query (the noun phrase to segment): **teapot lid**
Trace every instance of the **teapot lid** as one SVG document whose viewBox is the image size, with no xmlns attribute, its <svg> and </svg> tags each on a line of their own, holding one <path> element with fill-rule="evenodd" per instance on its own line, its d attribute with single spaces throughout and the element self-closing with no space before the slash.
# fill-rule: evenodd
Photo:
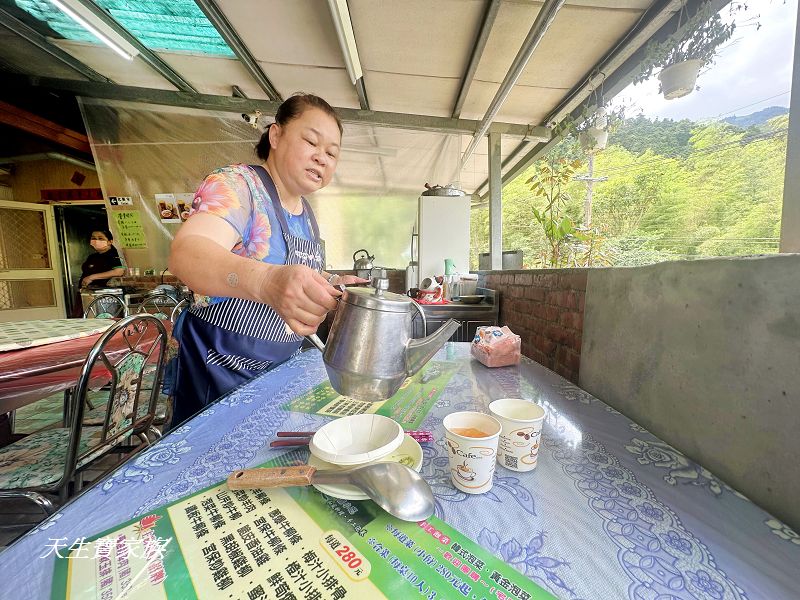
<svg viewBox="0 0 800 600">
<path fill-rule="evenodd" d="M 412 299 L 405 295 L 384 291 L 370 287 L 347 287 L 341 301 L 349 304 L 375 310 L 387 312 L 410 312 L 413 308 L 411 305 Z"/>
</svg>

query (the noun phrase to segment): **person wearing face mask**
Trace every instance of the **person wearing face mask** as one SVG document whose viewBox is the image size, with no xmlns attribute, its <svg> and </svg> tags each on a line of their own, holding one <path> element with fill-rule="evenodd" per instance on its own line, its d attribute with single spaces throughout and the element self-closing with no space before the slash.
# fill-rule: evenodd
<svg viewBox="0 0 800 600">
<path fill-rule="evenodd" d="M 333 108 L 324 99 L 308 94 L 296 94 L 281 103 L 273 122 L 255 147 L 260 164 L 227 166 L 211 173 L 196 192 L 190 213 L 172 241 L 169 269 L 196 293 L 210 296 L 207 302 L 196 303 L 182 314 L 172 333 L 180 343 L 174 386 L 174 427 L 238 385 L 284 361 L 299 350 L 303 336 L 314 333 L 329 311 L 334 309 L 341 292 L 335 285 L 367 282 L 357 277 L 330 275 L 323 270 L 324 260 L 317 222 L 305 196 L 326 187 L 333 177 L 341 149 L 342 125 Z"/>
<path fill-rule="evenodd" d="M 81 267 L 80 287 L 90 287 L 97 288 L 106 286 L 110 278 L 121 276 L 126 272 L 117 250 L 113 245 L 113 236 L 109 230 L 97 230 L 92 232 L 90 242 L 94 252 L 88 256 Z"/>
</svg>

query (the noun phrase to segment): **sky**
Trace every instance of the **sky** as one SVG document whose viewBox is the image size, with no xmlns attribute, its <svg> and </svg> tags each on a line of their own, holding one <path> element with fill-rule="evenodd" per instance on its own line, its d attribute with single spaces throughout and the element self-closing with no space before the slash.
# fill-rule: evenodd
<svg viewBox="0 0 800 600">
<path fill-rule="evenodd" d="M 657 75 L 638 85 L 631 85 L 618 95 L 614 103 L 625 102 L 627 116 L 634 116 L 641 113 L 650 118 L 688 119 L 702 121 L 749 114 L 770 106 L 789 107 L 792 71 L 792 59 L 798 0 L 749 0 L 749 10 L 737 18 L 737 27 L 731 40 L 719 50 L 714 64 L 701 70 L 697 83 L 700 89 L 682 98 L 665 100 L 658 91 Z M 756 16 L 761 26 L 758 30 L 754 24 L 741 23 Z M 728 8 L 724 8 L 721 14 L 727 20 Z"/>
</svg>

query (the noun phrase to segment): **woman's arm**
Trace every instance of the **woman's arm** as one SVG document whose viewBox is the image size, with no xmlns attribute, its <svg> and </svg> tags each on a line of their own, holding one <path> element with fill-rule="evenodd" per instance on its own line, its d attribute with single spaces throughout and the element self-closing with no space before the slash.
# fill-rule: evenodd
<svg viewBox="0 0 800 600">
<path fill-rule="evenodd" d="M 113 277 L 118 277 L 124 275 L 126 269 L 123 267 L 117 267 L 103 272 L 91 274 L 84 277 L 81 281 L 81 286 L 86 286 L 93 281 L 98 280 L 105 279 L 109 279 Z"/>
<path fill-rule="evenodd" d="M 172 243 L 169 264 L 169 270 L 196 292 L 214 296 L 243 298 L 269 304 L 287 323 L 292 330 L 300 335 L 310 335 L 324 319 L 327 312 L 337 307 L 335 299 L 342 293 L 331 286 L 321 275 L 308 267 L 300 265 L 273 265 L 233 254 L 231 250 L 240 238 L 234 228 L 221 217 L 205 213 L 196 213 L 181 226 Z"/>
</svg>

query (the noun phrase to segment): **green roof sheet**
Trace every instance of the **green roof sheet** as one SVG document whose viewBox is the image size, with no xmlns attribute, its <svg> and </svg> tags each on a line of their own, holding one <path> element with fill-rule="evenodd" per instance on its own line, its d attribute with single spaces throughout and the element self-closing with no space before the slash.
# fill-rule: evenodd
<svg viewBox="0 0 800 600">
<path fill-rule="evenodd" d="M 233 57 L 235 55 L 193 0 L 95 0 L 96 4 L 108 12 L 126 29 L 137 38 L 148 48 L 154 51 L 174 51 Z M 16 5 L 47 25 L 58 34 L 70 40 L 100 43 L 98 39 L 62 12 L 48 0 L 15 0 Z"/>
</svg>

